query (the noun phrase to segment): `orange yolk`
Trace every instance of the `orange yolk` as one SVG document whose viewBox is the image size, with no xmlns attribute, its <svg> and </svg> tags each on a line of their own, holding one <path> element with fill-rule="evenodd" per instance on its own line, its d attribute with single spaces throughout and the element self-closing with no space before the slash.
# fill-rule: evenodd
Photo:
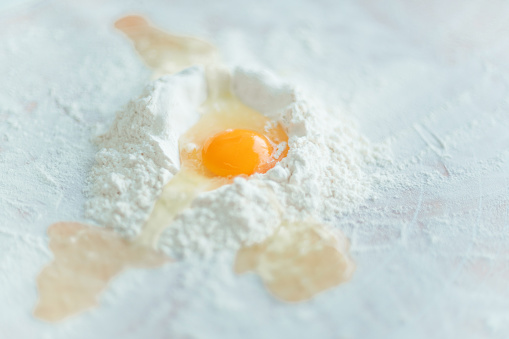
<svg viewBox="0 0 509 339">
<path fill-rule="evenodd" d="M 255 173 L 264 173 L 274 166 L 277 161 L 272 157 L 274 148 L 265 136 L 252 130 L 240 129 L 228 129 L 209 138 L 205 143 L 202 152 L 202 158 L 204 166 L 215 174 L 221 176 L 251 175 Z"/>
</svg>

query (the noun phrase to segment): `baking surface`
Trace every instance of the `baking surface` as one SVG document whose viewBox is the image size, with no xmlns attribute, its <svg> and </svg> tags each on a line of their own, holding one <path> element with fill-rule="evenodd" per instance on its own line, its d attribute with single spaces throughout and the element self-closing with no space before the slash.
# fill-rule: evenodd
<svg viewBox="0 0 509 339">
<path fill-rule="evenodd" d="M 0 331 L 5 338 L 320 338 L 505 338 L 509 337 L 509 224 L 508 218 L 509 122 L 508 4 L 504 2 L 462 1 L 352 1 L 260 1 L 243 4 L 235 1 L 119 1 L 8 1 L 0 7 L 0 224 Z M 97 150 L 90 140 L 98 124 L 110 124 L 115 112 L 150 81 L 150 71 L 144 66 L 128 40 L 112 27 L 115 20 L 129 13 L 141 13 L 169 32 L 198 36 L 217 45 L 225 62 L 269 69 L 357 121 L 360 130 L 375 143 L 390 142 L 394 163 L 386 168 L 392 182 L 373 187 L 377 197 L 356 212 L 333 221 L 351 240 L 351 253 L 358 267 L 351 281 L 302 304 L 284 304 L 269 295 L 256 275 L 235 276 L 231 268 L 209 261 L 189 267 L 180 262 L 152 270 L 129 270 L 117 277 L 102 295 L 99 307 L 54 325 L 42 322 L 30 315 L 36 301 L 35 277 L 51 259 L 46 232 L 48 225 L 61 220 L 83 221 L 83 186 Z"/>
</svg>

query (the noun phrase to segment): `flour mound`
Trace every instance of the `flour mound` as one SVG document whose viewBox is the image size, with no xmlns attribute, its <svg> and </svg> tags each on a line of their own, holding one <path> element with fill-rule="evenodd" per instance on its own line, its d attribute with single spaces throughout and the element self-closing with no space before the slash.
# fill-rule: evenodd
<svg viewBox="0 0 509 339">
<path fill-rule="evenodd" d="M 85 214 L 101 226 L 109 226 L 127 236 L 133 236 L 138 234 L 163 186 L 179 169 L 178 137 L 199 118 L 196 108 L 206 99 L 206 86 L 202 67 L 193 67 L 175 75 L 163 77 L 147 86 L 139 98 L 131 101 L 125 108 L 118 112 L 110 130 L 96 139 L 100 149 L 96 155 L 94 165 L 90 173 L 86 193 L 88 200 L 85 205 Z"/>
<path fill-rule="evenodd" d="M 293 87 L 280 81 L 269 73 L 236 69 L 231 76 L 231 89 L 238 98 L 282 126 L 288 134 L 288 155 L 266 174 L 256 174 L 246 179 L 236 178 L 233 183 L 210 192 L 199 194 L 187 209 L 180 213 L 160 237 L 158 247 L 172 257 L 178 259 L 211 255 L 219 251 L 234 251 L 243 246 L 261 242 L 274 233 L 282 220 L 294 221 L 312 218 L 318 221 L 326 221 L 355 209 L 370 195 L 371 177 L 364 173 L 367 165 L 376 161 L 376 153 L 371 145 L 360 135 L 351 122 L 345 119 L 337 112 L 330 112 L 308 99 Z M 203 69 L 194 67 L 175 75 L 163 77 L 149 85 L 138 99 L 132 101 L 118 113 L 109 131 L 98 138 L 100 148 L 90 175 L 86 214 L 100 225 L 110 226 L 128 237 L 139 233 L 164 185 L 179 169 L 178 137 L 200 118 L 196 108 L 206 99 L 205 77 Z"/>
</svg>

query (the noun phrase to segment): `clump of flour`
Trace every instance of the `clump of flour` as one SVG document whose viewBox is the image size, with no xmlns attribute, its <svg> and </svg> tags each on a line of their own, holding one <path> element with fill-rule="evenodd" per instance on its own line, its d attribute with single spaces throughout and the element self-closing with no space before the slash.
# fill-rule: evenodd
<svg viewBox="0 0 509 339">
<path fill-rule="evenodd" d="M 96 139 L 100 149 L 96 155 L 94 165 L 89 176 L 89 182 L 86 193 L 89 198 L 85 206 L 86 216 L 92 219 L 100 225 L 112 227 L 127 236 L 133 236 L 139 232 L 163 186 L 179 168 L 178 137 L 199 118 L 196 108 L 206 99 L 206 86 L 202 67 L 193 67 L 176 75 L 163 77 L 146 87 L 140 97 L 132 101 L 118 113 L 109 131 Z"/>
<path fill-rule="evenodd" d="M 336 111 L 334 115 L 325 111 L 319 104 L 308 99 L 301 93 L 283 83 L 279 83 L 268 74 L 249 73 L 252 79 L 258 79 L 259 88 L 255 93 L 248 87 L 239 82 L 236 87 L 237 96 L 243 100 L 249 99 L 252 103 L 259 102 L 264 104 L 257 108 L 263 113 L 270 116 L 284 127 L 289 137 L 289 151 L 287 157 L 266 174 L 254 176 L 253 184 L 268 186 L 283 206 L 288 219 L 302 218 L 311 214 L 320 219 L 330 218 L 349 212 L 366 199 L 370 192 L 371 181 L 364 171 L 367 164 L 372 163 L 377 155 L 373 148 L 360 134 L 352 123 L 344 118 Z M 281 101 L 284 97 L 288 98 L 286 102 Z M 241 75 L 241 80 L 246 75 Z M 275 105 L 270 105 L 271 100 Z"/>
<path fill-rule="evenodd" d="M 338 114 L 334 115 L 308 100 L 291 86 L 281 82 L 268 73 L 237 69 L 231 76 L 231 89 L 240 100 L 283 126 L 289 136 L 287 157 L 266 173 L 254 175 L 247 179 L 238 178 L 231 184 L 212 191 L 199 194 L 187 209 L 180 213 L 160 237 L 158 247 L 176 259 L 194 256 L 208 256 L 218 251 L 234 251 L 242 246 L 261 242 L 274 233 L 283 220 L 299 220 L 311 217 L 324 221 L 352 210 L 370 195 L 371 179 L 365 173 L 366 166 L 374 161 L 376 153 L 350 122 Z M 91 171 L 87 214 L 100 224 L 111 226 L 127 235 L 133 235 L 139 232 L 163 186 L 178 169 L 178 137 L 198 119 L 196 108 L 205 98 L 204 76 L 201 69 L 193 68 L 182 73 L 157 80 L 136 100 L 119 113 L 109 132 L 99 138 L 101 149 L 97 154 L 95 167 Z"/>
<path fill-rule="evenodd" d="M 184 210 L 164 232 L 159 241 L 160 248 L 175 257 L 187 257 L 195 255 L 208 256 L 220 250 L 238 249 L 240 244 L 252 244 L 261 242 L 271 235 L 280 223 L 280 214 L 277 208 L 277 204 L 266 190 L 261 186 L 251 184 L 248 180 L 241 178 L 236 178 L 234 182 L 211 192 L 201 194 L 194 200 L 190 208 Z"/>
</svg>

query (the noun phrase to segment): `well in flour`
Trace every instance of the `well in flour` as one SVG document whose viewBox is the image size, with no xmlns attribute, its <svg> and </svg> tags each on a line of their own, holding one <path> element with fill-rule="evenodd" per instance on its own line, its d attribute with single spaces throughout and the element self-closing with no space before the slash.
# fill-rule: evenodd
<svg viewBox="0 0 509 339">
<path fill-rule="evenodd" d="M 283 126 L 287 133 L 289 150 L 287 157 L 266 173 L 253 175 L 248 180 L 240 179 L 215 191 L 200 194 L 187 210 L 181 213 L 163 233 L 159 242 L 159 247 L 171 255 L 182 258 L 191 255 L 208 255 L 217 250 L 236 250 L 243 245 L 261 242 L 274 231 L 281 219 L 296 220 L 311 216 L 320 221 L 352 210 L 369 195 L 370 181 L 363 168 L 373 159 L 373 149 L 349 121 L 323 112 L 323 108 L 311 102 L 291 86 L 278 80 L 269 73 L 237 69 L 231 75 L 232 92 L 242 101 Z M 178 138 L 199 116 L 196 110 L 206 97 L 205 78 L 202 68 L 192 68 L 176 75 L 163 77 L 151 84 L 139 98 L 131 102 L 119 112 L 110 130 L 98 138 L 100 149 L 90 176 L 89 197 L 86 207 L 87 215 L 100 225 L 109 226 L 129 236 L 138 234 L 162 188 L 179 169 Z"/>
</svg>

